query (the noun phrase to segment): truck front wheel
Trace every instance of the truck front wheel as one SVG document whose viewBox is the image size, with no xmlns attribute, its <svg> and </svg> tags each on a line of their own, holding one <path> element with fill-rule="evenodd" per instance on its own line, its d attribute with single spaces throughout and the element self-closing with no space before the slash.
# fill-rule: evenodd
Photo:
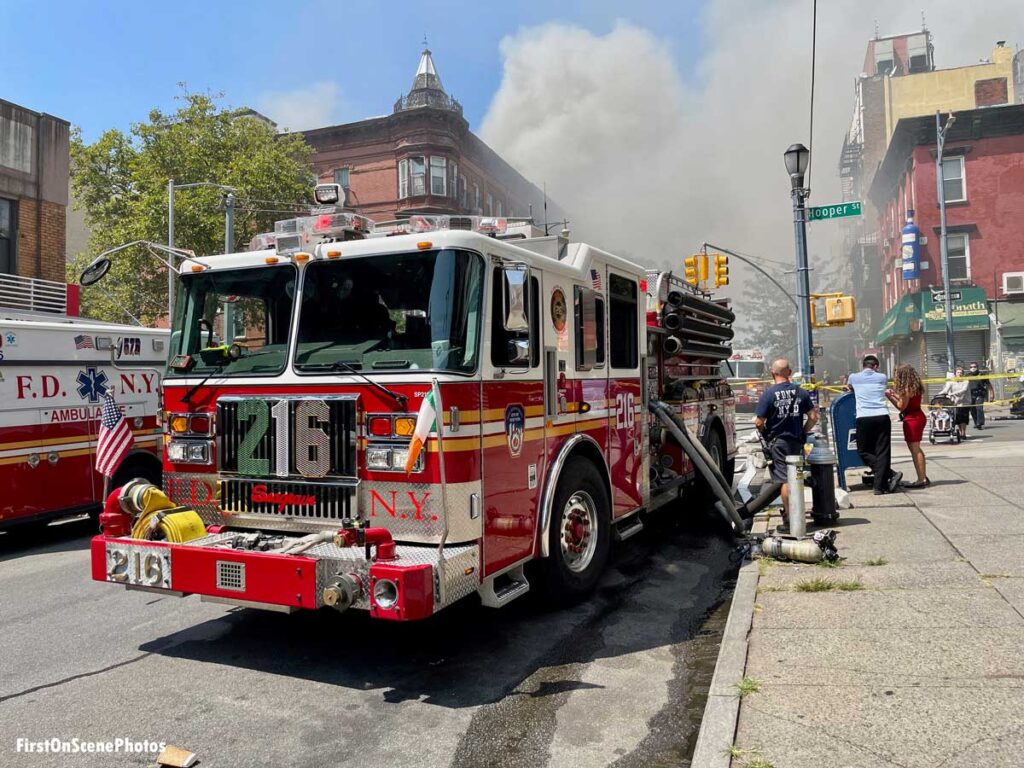
<svg viewBox="0 0 1024 768">
<path fill-rule="evenodd" d="M 578 457 L 569 460 L 563 468 L 555 496 L 549 533 L 549 556 L 543 563 L 547 598 L 559 604 L 568 604 L 585 596 L 594 589 L 607 562 L 610 544 L 610 506 L 606 487 L 599 472 L 589 460 Z"/>
</svg>

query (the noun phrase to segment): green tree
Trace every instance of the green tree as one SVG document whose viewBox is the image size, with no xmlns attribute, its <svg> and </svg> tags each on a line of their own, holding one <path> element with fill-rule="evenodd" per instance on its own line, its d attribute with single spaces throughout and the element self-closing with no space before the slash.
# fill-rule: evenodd
<svg viewBox="0 0 1024 768">
<path fill-rule="evenodd" d="M 736 304 L 737 319 L 735 324 L 736 336 L 734 348 L 759 348 L 768 360 L 782 356 L 790 357 L 794 370 L 800 366 L 796 359 L 797 347 L 797 329 L 794 305 L 776 286 L 764 279 L 750 279 L 745 284 L 741 298 Z M 790 274 L 776 279 L 784 285 L 793 278 Z"/>
<path fill-rule="evenodd" d="M 313 179 L 310 148 L 299 134 L 278 135 L 266 122 L 217 105 L 219 97 L 183 91 L 178 109 L 168 115 L 156 108 L 149 113 L 149 121 L 133 125 L 128 135 L 114 128 L 105 132 L 93 144 L 85 144 L 76 130 L 71 142 L 71 183 L 77 203 L 84 210 L 91 233 L 88 252 L 76 255 L 68 262 L 68 281 L 76 283 L 81 270 L 98 252 L 135 240 L 166 242 L 168 219 L 167 183 L 172 178 L 179 183 L 212 182 L 237 188 L 234 251 L 245 245 L 257 233 L 272 230 L 274 220 L 288 217 L 298 204 L 310 201 Z M 82 310 L 86 316 L 125 322 L 125 309 L 148 324 L 166 315 L 167 281 L 166 270 L 141 247 L 116 254 L 110 274 L 96 287 L 82 289 Z M 211 187 L 179 191 L 175 199 L 175 244 L 203 256 L 224 251 L 224 221 L 223 192 Z"/>
</svg>

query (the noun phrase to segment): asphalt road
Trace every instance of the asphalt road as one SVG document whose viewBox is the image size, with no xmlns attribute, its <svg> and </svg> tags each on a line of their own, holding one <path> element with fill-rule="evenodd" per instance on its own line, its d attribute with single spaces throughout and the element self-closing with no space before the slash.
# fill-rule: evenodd
<svg viewBox="0 0 1024 768">
<path fill-rule="evenodd" d="M 617 546 L 600 588 L 590 600 L 567 611 L 547 611 L 528 596 L 499 611 L 484 609 L 473 596 L 426 622 L 404 625 L 372 621 L 363 613 L 314 612 L 284 615 L 127 591 L 89 580 L 88 543 L 92 525 L 83 520 L 54 525 L 34 540 L 0 534 L 0 766 L 101 767 L 154 764 L 154 754 L 45 754 L 17 752 L 17 739 L 145 740 L 175 744 L 197 752 L 204 766 L 467 766 L 685 766 L 695 740 L 726 614 L 734 573 L 729 546 L 704 523 L 673 524 L 664 514 L 655 526 Z"/>
</svg>

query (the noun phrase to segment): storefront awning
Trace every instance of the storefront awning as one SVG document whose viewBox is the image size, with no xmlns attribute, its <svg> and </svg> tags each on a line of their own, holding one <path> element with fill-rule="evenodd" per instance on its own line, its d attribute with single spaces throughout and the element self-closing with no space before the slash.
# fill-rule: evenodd
<svg viewBox="0 0 1024 768">
<path fill-rule="evenodd" d="M 875 338 L 876 344 L 885 344 L 894 339 L 908 337 L 911 333 L 911 321 L 920 316 L 918 294 L 909 294 L 903 296 L 898 303 L 889 310 L 884 317 L 880 328 Z"/>
<path fill-rule="evenodd" d="M 1024 303 L 1008 303 L 1000 302 L 997 307 L 998 329 L 1001 336 L 1005 339 L 1024 339 Z"/>
<path fill-rule="evenodd" d="M 945 310 L 943 301 L 934 301 L 931 290 L 903 296 L 898 303 L 887 312 L 876 336 L 876 344 L 890 343 L 896 339 L 905 338 L 916 332 L 942 332 L 945 328 Z M 987 299 L 982 288 L 970 286 L 959 288 L 954 288 L 951 292 L 953 296 L 952 309 L 954 331 L 988 330 L 989 326 L 989 312 Z M 1024 325 L 1018 331 L 1024 337 Z M 1023 318 L 1017 322 L 1024 324 Z"/>
<path fill-rule="evenodd" d="M 955 288 L 951 291 L 952 297 L 953 331 L 985 330 L 989 329 L 989 312 L 987 299 L 983 288 L 972 287 Z M 925 291 L 918 294 L 921 302 L 924 332 L 940 332 L 945 330 L 945 310 L 943 301 L 933 302 L 931 291 Z"/>
</svg>

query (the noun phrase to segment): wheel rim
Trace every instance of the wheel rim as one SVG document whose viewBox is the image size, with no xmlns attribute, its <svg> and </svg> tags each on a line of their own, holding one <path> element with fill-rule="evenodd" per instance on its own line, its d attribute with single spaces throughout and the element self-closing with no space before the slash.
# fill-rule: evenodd
<svg viewBox="0 0 1024 768">
<path fill-rule="evenodd" d="M 584 491 L 577 491 L 567 501 L 561 516 L 560 539 L 562 558 L 571 572 L 578 573 L 584 571 L 593 559 L 598 543 L 598 522 L 596 505 L 592 497 Z"/>
<path fill-rule="evenodd" d="M 713 440 L 708 450 L 711 459 L 715 467 L 721 470 L 722 466 L 722 450 L 718 440 Z"/>
</svg>

